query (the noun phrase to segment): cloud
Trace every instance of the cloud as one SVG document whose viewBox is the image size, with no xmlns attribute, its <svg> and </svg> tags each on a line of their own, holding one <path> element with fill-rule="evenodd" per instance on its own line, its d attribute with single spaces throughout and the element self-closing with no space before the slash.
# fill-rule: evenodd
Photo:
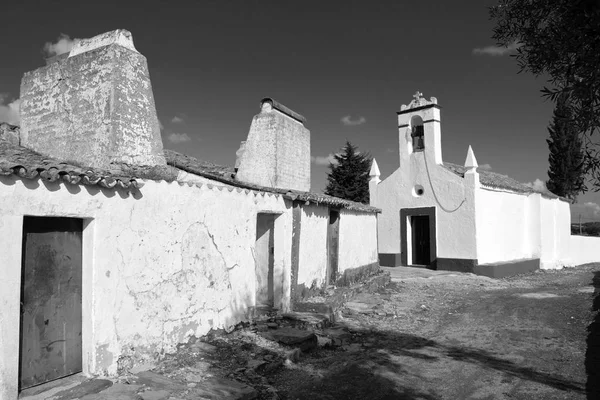
<svg viewBox="0 0 600 400">
<path fill-rule="evenodd" d="M 600 217 L 600 205 L 596 203 L 591 202 L 587 202 L 582 205 L 582 206 L 592 211 L 594 216 Z"/>
<path fill-rule="evenodd" d="M 491 171 L 492 169 L 491 165 L 489 164 L 483 164 L 478 166 L 478 169 L 485 171 Z"/>
<path fill-rule="evenodd" d="M 576 220 L 576 216 L 581 215 L 582 220 L 586 221 L 591 220 L 596 220 L 600 219 L 600 205 L 596 203 L 592 202 L 588 202 L 580 204 L 571 204 L 572 218 L 573 222 L 577 221 Z"/>
<path fill-rule="evenodd" d="M 537 179 L 533 182 L 527 183 L 524 184 L 527 186 L 531 187 L 535 192 L 544 193 L 549 192 L 546 186 L 545 182 L 539 179 Z"/>
<path fill-rule="evenodd" d="M 19 125 L 20 121 L 20 99 L 13 100 L 8 102 L 9 95 L 6 93 L 0 93 L 0 122 L 5 122 L 14 125 Z"/>
<path fill-rule="evenodd" d="M 51 57 L 62 54 L 70 52 L 74 44 L 81 40 L 77 38 L 71 39 L 70 36 L 63 33 L 61 33 L 57 39 L 55 43 L 50 42 L 46 42 L 43 49 L 44 53 L 46 57 Z"/>
<path fill-rule="evenodd" d="M 170 133 L 167 138 L 170 142 L 176 144 L 191 141 L 191 138 L 185 133 Z"/>
<path fill-rule="evenodd" d="M 182 117 L 176 116 L 171 120 L 171 122 L 176 124 L 183 123 L 184 121 L 184 119 Z"/>
<path fill-rule="evenodd" d="M 388 153 L 394 153 L 399 149 L 395 148 L 387 148 L 386 151 Z"/>
<path fill-rule="evenodd" d="M 361 116 L 357 119 L 353 121 L 351 117 L 352 116 L 348 115 L 341 118 L 341 120 L 342 124 L 346 126 L 355 126 L 365 124 L 367 120 L 366 119 L 365 117 Z"/>
<path fill-rule="evenodd" d="M 311 156 L 311 162 L 312 162 L 317 165 L 325 166 L 329 166 L 330 163 L 337 164 L 337 162 L 334 157 L 334 154 L 330 154 L 327 156 Z"/>
<path fill-rule="evenodd" d="M 487 46 L 479 48 L 474 48 L 472 51 L 473 54 L 478 55 L 501 56 L 507 55 L 512 53 L 522 45 L 519 43 L 514 42 L 507 47 L 491 45 L 492 46 Z"/>
</svg>

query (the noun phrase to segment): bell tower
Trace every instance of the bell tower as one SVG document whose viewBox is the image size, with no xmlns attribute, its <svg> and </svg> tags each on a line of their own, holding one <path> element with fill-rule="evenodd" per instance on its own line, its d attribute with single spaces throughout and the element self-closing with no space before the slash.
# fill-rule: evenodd
<svg viewBox="0 0 600 400">
<path fill-rule="evenodd" d="M 426 157 L 428 163 L 442 164 L 441 139 L 440 112 L 440 106 L 438 106 L 436 97 L 431 97 L 429 101 L 422 97 L 422 93 L 418 91 L 413 96 L 414 99 L 407 105 L 402 105 L 401 110 L 397 112 L 398 118 L 399 142 L 399 155 L 400 167 L 407 164 L 412 158 L 421 154 Z"/>
</svg>

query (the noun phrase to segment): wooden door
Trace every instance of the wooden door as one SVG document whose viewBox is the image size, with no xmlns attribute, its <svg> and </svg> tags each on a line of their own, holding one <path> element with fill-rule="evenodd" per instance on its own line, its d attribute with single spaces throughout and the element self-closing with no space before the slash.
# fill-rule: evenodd
<svg viewBox="0 0 600 400">
<path fill-rule="evenodd" d="M 255 252 L 256 262 L 256 306 L 263 307 L 274 307 L 274 226 L 275 214 L 259 213 L 257 217 Z"/>
<path fill-rule="evenodd" d="M 413 260 L 412 264 L 417 265 L 430 265 L 430 240 L 429 221 L 429 217 L 424 215 L 420 215 L 411 217 L 412 233 L 412 250 Z"/>
<path fill-rule="evenodd" d="M 337 279 L 338 271 L 339 245 L 339 212 L 337 211 L 331 210 L 329 216 L 327 243 L 328 251 L 328 261 L 327 276 L 326 280 L 327 284 L 334 284 Z"/>
<path fill-rule="evenodd" d="M 82 309 L 82 220 L 69 218 L 25 217 L 23 235 L 22 280 L 21 294 L 20 388 L 23 389 L 82 371 Z"/>
</svg>

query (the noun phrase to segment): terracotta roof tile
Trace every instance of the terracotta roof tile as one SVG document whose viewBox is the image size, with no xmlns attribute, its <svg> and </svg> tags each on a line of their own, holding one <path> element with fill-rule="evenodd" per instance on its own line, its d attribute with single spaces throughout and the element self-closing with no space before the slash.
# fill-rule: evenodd
<svg viewBox="0 0 600 400">
<path fill-rule="evenodd" d="M 107 188 L 120 188 L 124 189 L 141 188 L 144 184 L 141 179 L 174 181 L 177 176 L 177 169 L 220 182 L 231 186 L 281 195 L 288 199 L 327 205 L 356 211 L 371 212 L 380 212 L 378 208 L 322 194 L 264 187 L 234 180 L 235 173 L 233 168 L 221 166 L 170 150 L 164 150 L 169 167 L 138 168 L 134 167 L 123 167 L 115 171 L 105 171 L 79 166 L 47 157 L 36 152 L 8 141 L 0 139 L 0 175 L 10 175 L 14 174 L 26 179 L 33 179 L 40 178 L 52 182 L 61 180 L 71 184 L 98 185 Z"/>
<path fill-rule="evenodd" d="M 38 177 L 51 182 L 60 180 L 72 184 L 96 185 L 106 188 L 115 188 L 128 189 L 140 188 L 145 184 L 139 179 L 155 179 L 174 180 L 176 176 L 176 171 L 168 171 L 164 168 L 129 168 L 116 171 L 105 171 L 78 166 L 50 158 L 28 149 L 14 144 L 4 140 L 0 140 L 0 174 L 5 176 L 14 174 L 26 179 L 34 179 Z"/>
</svg>

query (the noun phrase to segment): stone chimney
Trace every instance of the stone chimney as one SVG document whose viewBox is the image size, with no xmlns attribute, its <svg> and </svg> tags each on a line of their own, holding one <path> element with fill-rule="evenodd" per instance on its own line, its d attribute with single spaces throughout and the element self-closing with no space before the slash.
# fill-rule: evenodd
<svg viewBox="0 0 600 400">
<path fill-rule="evenodd" d="M 69 53 L 47 60 L 48 65 L 24 74 L 21 84 L 21 145 L 48 156 L 79 165 L 108 170 L 117 170 L 129 166 L 162 166 L 166 164 L 146 58 L 135 49 L 131 33 L 125 30 L 116 30 L 77 42 Z"/>
<path fill-rule="evenodd" d="M 304 127 L 305 118 L 274 100 L 270 98 L 266 98 L 261 101 L 261 112 L 254 116 L 245 145 L 238 152 L 236 180 L 267 187 L 306 191 L 310 191 L 310 131 Z"/>
</svg>

